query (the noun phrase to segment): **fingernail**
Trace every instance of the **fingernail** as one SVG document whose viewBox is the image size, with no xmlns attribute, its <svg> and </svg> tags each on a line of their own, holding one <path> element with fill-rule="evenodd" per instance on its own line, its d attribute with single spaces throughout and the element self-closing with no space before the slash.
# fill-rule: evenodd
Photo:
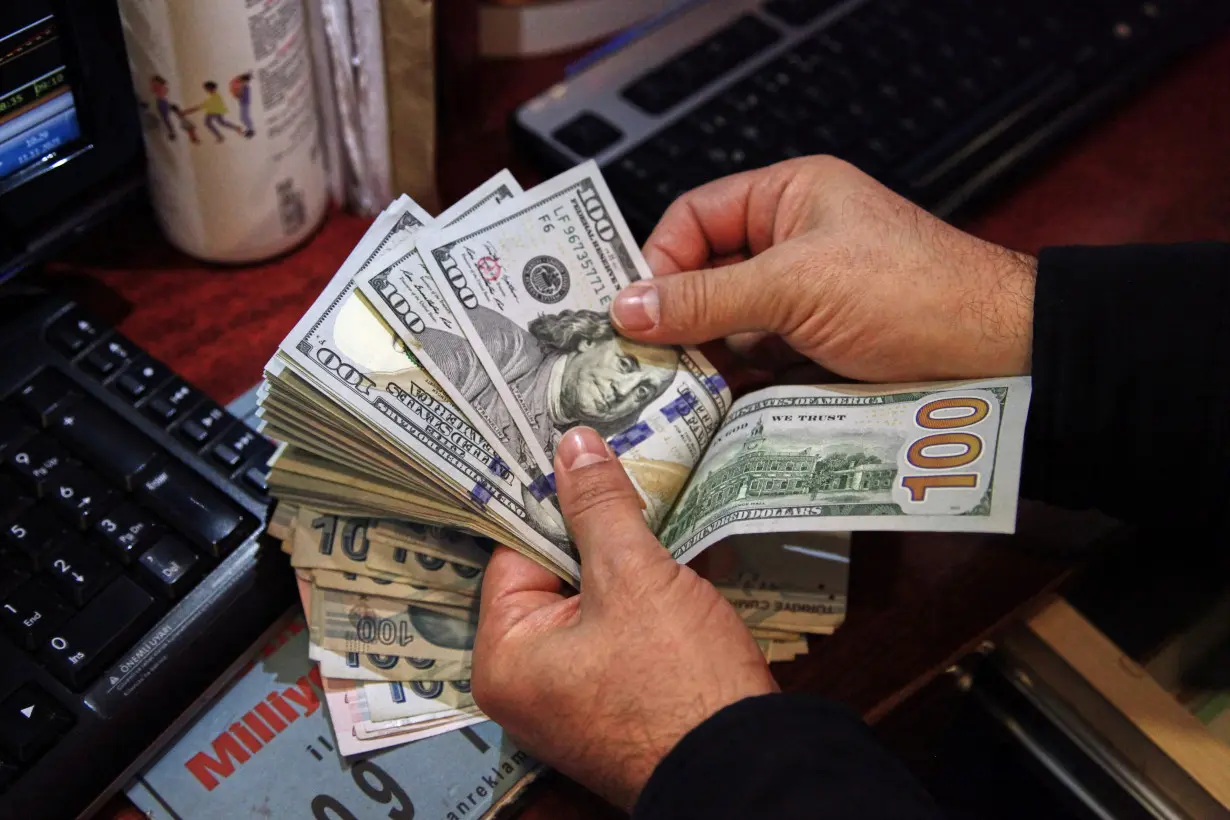
<svg viewBox="0 0 1230 820">
<path fill-rule="evenodd" d="M 618 327 L 624 330 L 637 331 L 650 330 L 658 325 L 660 318 L 660 306 L 658 293 L 655 285 L 650 282 L 637 282 L 618 292 L 611 310 L 613 320 Z"/>
<path fill-rule="evenodd" d="M 565 433 L 557 447 L 556 454 L 565 470 L 572 471 L 609 460 L 610 453 L 604 440 L 595 430 L 587 427 L 576 427 Z"/>
</svg>

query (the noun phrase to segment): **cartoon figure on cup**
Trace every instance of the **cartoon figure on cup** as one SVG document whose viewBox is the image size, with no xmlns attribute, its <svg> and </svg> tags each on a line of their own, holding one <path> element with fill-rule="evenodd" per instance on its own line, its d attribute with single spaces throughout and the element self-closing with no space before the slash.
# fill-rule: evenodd
<svg viewBox="0 0 1230 820">
<path fill-rule="evenodd" d="M 256 134 L 251 114 L 251 98 L 252 90 L 251 86 L 252 74 L 249 72 L 238 75 L 230 81 L 229 90 L 239 105 L 239 117 L 245 129 L 244 136 L 249 139 Z"/>
<path fill-rule="evenodd" d="M 214 136 L 218 143 L 224 142 L 224 137 L 217 127 L 221 126 L 243 135 L 244 130 L 241 126 L 225 119 L 229 110 L 222 96 L 218 92 L 218 86 L 216 82 L 208 81 L 203 84 L 206 95 L 205 99 L 200 103 L 184 113 L 189 114 L 201 111 L 205 112 L 204 124 Z"/>
</svg>

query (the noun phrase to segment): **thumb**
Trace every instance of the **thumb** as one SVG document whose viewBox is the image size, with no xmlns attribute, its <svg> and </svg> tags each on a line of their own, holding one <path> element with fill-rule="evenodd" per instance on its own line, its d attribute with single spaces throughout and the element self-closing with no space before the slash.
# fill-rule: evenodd
<svg viewBox="0 0 1230 820">
<path fill-rule="evenodd" d="M 556 488 L 560 507 L 579 552 L 582 571 L 582 589 L 592 589 L 596 583 L 599 593 L 619 578 L 638 573 L 651 564 L 670 558 L 644 522 L 640 497 L 620 463 L 601 436 L 592 428 L 576 427 L 566 433 L 557 446 L 555 454 Z"/>
<path fill-rule="evenodd" d="M 771 249 L 751 259 L 717 268 L 682 273 L 637 282 L 620 291 L 612 304 L 611 317 L 614 325 L 625 336 L 644 342 L 663 344 L 697 344 L 747 331 L 784 332 L 791 302 L 799 297 L 798 293 L 785 293 L 779 255 Z"/>
</svg>

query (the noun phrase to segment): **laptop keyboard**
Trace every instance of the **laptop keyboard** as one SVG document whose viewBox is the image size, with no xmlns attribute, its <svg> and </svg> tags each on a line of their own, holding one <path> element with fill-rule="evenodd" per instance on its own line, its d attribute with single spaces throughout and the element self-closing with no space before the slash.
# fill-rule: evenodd
<svg viewBox="0 0 1230 820">
<path fill-rule="evenodd" d="M 615 163 L 616 196 L 645 199 L 644 205 L 658 213 L 680 193 L 707 180 L 792 157 L 818 153 L 837 154 L 896 187 L 907 188 L 944 156 L 919 156 L 933 140 L 991 100 L 1036 92 L 1054 72 L 1051 62 L 1079 31 L 1087 53 L 1064 55 L 1090 62 L 1116 46 L 1127 52 L 1133 43 L 1116 44 L 1114 30 L 1092 33 L 1079 4 L 1043 3 L 1024 5 L 949 0 L 939 3 L 884 0 L 865 4 L 811 38 L 774 59 Z M 757 17 L 744 15 L 693 49 L 624 88 L 622 96 L 652 115 L 665 111 L 776 41 L 780 33 Z M 781 1 L 765 5 L 766 12 L 790 25 L 803 25 L 825 10 L 825 3 Z M 1150 14 L 1136 3 L 1125 3 L 1140 21 L 1125 39 L 1145 39 Z M 707 60 L 707 55 L 725 53 L 726 40 L 741 43 L 732 60 Z M 983 121 L 970 126 L 974 133 L 997 120 L 1001 111 L 984 109 Z"/>
<path fill-rule="evenodd" d="M 127 340 L 72 309 L 47 328 L 45 342 L 71 360 L 69 367 L 45 366 L 0 401 L 0 627 L 12 643 L 0 643 L 0 709 L 0 792 L 72 728 L 73 713 L 34 681 L 11 680 L 18 665 L 8 653 L 24 652 L 73 692 L 81 692 L 234 549 L 262 525 L 261 521 L 135 424 L 76 383 L 81 376 L 121 398 L 131 412 L 146 417 L 257 500 L 265 500 L 265 465 L 275 446 Z"/>
<path fill-rule="evenodd" d="M 595 157 L 634 229 L 643 237 L 674 198 L 708 180 L 798 156 L 828 153 L 846 159 L 914 201 L 944 213 L 968 195 L 967 186 L 1003 159 L 1004 145 L 1042 131 L 1070 106 L 1151 56 L 1162 43 L 1188 36 L 1182 32 L 1198 26 L 1193 0 L 1039 0 L 1023 4 L 978 0 L 769 0 L 752 4 L 698 42 L 671 53 L 669 39 L 660 38 L 640 51 L 634 42 L 625 61 L 619 52 L 522 108 L 518 120 L 535 141 L 569 161 Z M 669 23 L 686 36 L 687 16 Z"/>
</svg>

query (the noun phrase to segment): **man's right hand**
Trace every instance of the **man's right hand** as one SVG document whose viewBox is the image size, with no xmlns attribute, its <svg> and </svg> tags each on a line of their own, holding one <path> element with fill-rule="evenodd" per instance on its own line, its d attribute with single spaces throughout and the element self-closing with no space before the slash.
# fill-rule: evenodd
<svg viewBox="0 0 1230 820">
<path fill-rule="evenodd" d="M 623 289 L 612 306 L 612 320 L 624 336 L 651 343 L 695 344 L 732 335 L 777 334 L 800 353 L 845 378 L 882 382 L 1024 374 L 1028 372 L 1036 259 L 981 241 L 935 218 L 846 163 L 831 157 L 808 157 L 716 180 L 682 196 L 669 207 L 643 250 L 656 278 Z"/>
</svg>

